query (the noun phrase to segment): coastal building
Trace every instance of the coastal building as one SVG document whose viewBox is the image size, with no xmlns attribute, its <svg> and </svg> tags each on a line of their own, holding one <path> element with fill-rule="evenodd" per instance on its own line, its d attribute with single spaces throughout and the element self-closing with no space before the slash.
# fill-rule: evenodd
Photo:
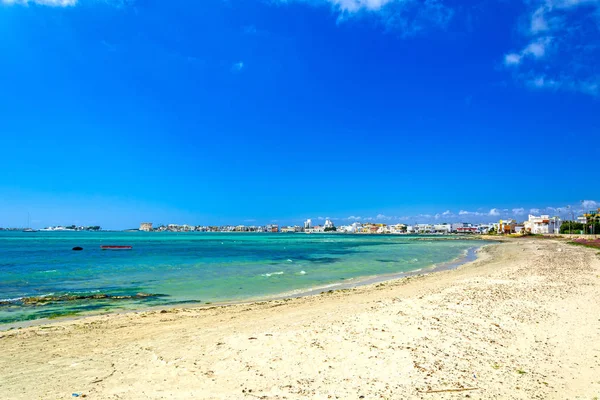
<svg viewBox="0 0 600 400">
<path fill-rule="evenodd" d="M 420 234 L 425 234 L 434 232 L 433 231 L 433 225 L 429 224 L 416 224 L 415 227 L 416 232 Z"/>
<path fill-rule="evenodd" d="M 362 225 L 356 222 L 350 225 L 342 226 L 341 226 L 337 228 L 337 231 L 343 233 L 360 233 L 362 230 Z"/>
<path fill-rule="evenodd" d="M 318 225 L 311 228 L 307 229 L 305 229 L 306 234 L 307 233 L 324 233 L 324 227 Z"/>
<path fill-rule="evenodd" d="M 388 226 L 388 233 L 395 234 L 401 234 L 406 233 L 407 229 L 407 228 L 406 224 L 403 224 L 399 223 L 397 224 Z"/>
<path fill-rule="evenodd" d="M 477 230 L 477 233 L 482 234 L 486 234 L 490 232 L 490 230 L 494 229 L 494 224 L 480 224 L 476 226 Z"/>
<path fill-rule="evenodd" d="M 312 226 L 312 221 L 311 219 L 307 219 L 304 223 L 304 229 L 310 229 Z"/>
<path fill-rule="evenodd" d="M 522 233 L 526 231 L 525 225 L 523 224 L 517 224 L 515 227 L 515 233 Z"/>
<path fill-rule="evenodd" d="M 528 221 L 524 222 L 524 230 L 533 234 L 556 234 L 560 232 L 561 221 L 559 217 L 549 217 L 549 215 L 540 215 L 542 216 L 528 215 Z"/>
<path fill-rule="evenodd" d="M 140 226 L 139 230 L 142 231 L 148 232 L 152 231 L 152 223 L 144 222 L 143 221 L 140 225 Z"/>
<path fill-rule="evenodd" d="M 459 233 L 472 232 L 472 229 L 464 229 L 467 228 L 473 228 L 474 226 L 473 224 L 465 222 L 460 222 L 462 223 L 453 223 L 451 226 L 451 232 Z"/>
<path fill-rule="evenodd" d="M 452 225 L 448 223 L 443 223 L 441 224 L 434 224 L 433 227 L 432 231 L 436 233 L 441 233 L 446 234 L 451 233 L 452 229 Z"/>
<path fill-rule="evenodd" d="M 302 230 L 302 228 L 298 226 L 285 226 L 287 227 L 282 227 L 280 231 L 282 233 L 292 233 L 301 232 Z"/>
<path fill-rule="evenodd" d="M 279 232 L 279 228 L 278 225 L 274 224 L 271 224 L 266 226 L 266 232 L 272 233 L 276 233 Z"/>
<path fill-rule="evenodd" d="M 591 211 L 585 212 L 582 216 L 578 218 L 578 222 L 581 222 L 585 224 L 591 223 L 590 224 L 600 223 L 600 208 L 598 208 L 597 211 Z"/>
<path fill-rule="evenodd" d="M 361 231 L 356 233 L 371 234 L 376 234 L 381 226 L 383 226 L 383 224 L 379 224 L 365 223 L 367 224 L 363 224 L 360 230 Z"/>
<path fill-rule="evenodd" d="M 506 220 L 500 220 L 498 226 L 498 231 L 496 231 L 500 234 L 508 234 L 515 233 L 515 228 L 517 224 L 515 220 L 513 219 L 510 219 Z"/>
<path fill-rule="evenodd" d="M 334 224 L 333 223 L 330 219 L 326 219 L 324 226 L 324 229 L 329 229 L 334 228 Z"/>
</svg>

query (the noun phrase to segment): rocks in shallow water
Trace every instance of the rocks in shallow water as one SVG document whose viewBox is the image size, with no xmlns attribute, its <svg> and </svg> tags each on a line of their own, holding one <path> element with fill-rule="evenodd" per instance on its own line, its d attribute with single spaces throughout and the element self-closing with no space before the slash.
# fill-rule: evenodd
<svg viewBox="0 0 600 400">
<path fill-rule="evenodd" d="M 5 301 L 0 301 L 0 305 L 20 305 L 29 306 L 44 305 L 50 303 L 92 300 L 128 300 L 143 299 L 155 297 L 163 297 L 166 295 L 146 293 L 138 293 L 134 295 L 111 295 L 103 293 L 97 293 L 88 295 L 83 294 L 79 295 L 68 295 L 70 294 L 54 296 L 39 296 L 25 297 L 17 299 Z"/>
</svg>

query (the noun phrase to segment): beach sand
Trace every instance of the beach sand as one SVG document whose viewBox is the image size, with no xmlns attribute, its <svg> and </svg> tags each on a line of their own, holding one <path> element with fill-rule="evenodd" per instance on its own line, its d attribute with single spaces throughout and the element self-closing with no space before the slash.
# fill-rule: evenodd
<svg viewBox="0 0 600 400">
<path fill-rule="evenodd" d="M 600 395 L 600 256 L 596 250 L 573 246 L 556 240 L 520 239 L 482 248 L 477 260 L 454 270 L 302 298 L 210 308 L 186 308 L 97 316 L 8 331 L 0 332 L 0 399 L 68 399 L 75 393 L 90 399 L 306 399 L 443 399 L 466 398 L 491 399 L 592 399 Z"/>
</svg>

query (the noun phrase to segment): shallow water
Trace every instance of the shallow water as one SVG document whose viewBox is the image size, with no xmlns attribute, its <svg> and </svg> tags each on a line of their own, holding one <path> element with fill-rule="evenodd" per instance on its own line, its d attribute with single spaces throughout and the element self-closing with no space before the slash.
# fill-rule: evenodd
<svg viewBox="0 0 600 400">
<path fill-rule="evenodd" d="M 0 323 L 55 317 L 75 314 L 190 302 L 224 302 L 267 297 L 283 293 L 309 291 L 340 282 L 348 282 L 363 277 L 409 272 L 460 258 L 467 250 L 484 243 L 465 240 L 442 240 L 438 237 L 430 238 L 401 236 L 211 233 L 80 232 L 0 232 Z M 130 251 L 101 251 L 100 245 L 133 245 Z M 74 246 L 82 246 L 84 251 L 71 251 Z"/>
</svg>

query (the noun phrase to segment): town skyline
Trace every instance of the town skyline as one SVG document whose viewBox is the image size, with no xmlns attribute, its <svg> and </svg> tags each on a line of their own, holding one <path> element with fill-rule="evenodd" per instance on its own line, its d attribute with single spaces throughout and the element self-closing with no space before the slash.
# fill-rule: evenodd
<svg viewBox="0 0 600 400">
<path fill-rule="evenodd" d="M 52 220 L 45 223 L 43 219 L 32 218 L 28 227 L 26 222 L 19 224 L 12 224 L 0 219 L 0 227 L 7 228 L 27 228 L 41 229 L 53 226 L 102 226 L 103 229 L 116 230 L 136 229 L 141 221 L 151 222 L 156 226 L 174 224 L 179 225 L 202 226 L 262 226 L 273 224 L 284 226 L 302 225 L 306 219 L 311 219 L 316 225 L 329 219 L 337 225 L 351 224 L 355 222 L 362 223 L 380 223 L 391 224 L 402 223 L 406 224 L 431 223 L 455 223 L 459 222 L 483 224 L 494 222 L 503 219 L 514 219 L 518 221 L 526 220 L 529 215 L 544 215 L 557 216 L 564 220 L 576 220 L 577 215 L 600 208 L 600 201 L 592 200 L 581 200 L 581 201 L 561 206 L 534 207 L 530 208 L 520 207 L 510 208 L 492 208 L 488 210 L 481 207 L 469 210 L 460 209 L 453 211 L 447 208 L 444 212 L 430 213 L 421 213 L 414 215 L 397 216 L 392 214 L 379 213 L 373 216 L 350 215 L 346 217 L 342 216 L 304 216 L 296 218 L 283 218 L 259 220 L 254 218 L 250 218 L 220 222 L 218 217 L 198 222 L 190 220 L 182 221 L 177 218 L 140 218 L 136 221 L 119 225 L 104 224 L 100 221 L 92 217 L 87 220 L 63 221 Z"/>
</svg>

